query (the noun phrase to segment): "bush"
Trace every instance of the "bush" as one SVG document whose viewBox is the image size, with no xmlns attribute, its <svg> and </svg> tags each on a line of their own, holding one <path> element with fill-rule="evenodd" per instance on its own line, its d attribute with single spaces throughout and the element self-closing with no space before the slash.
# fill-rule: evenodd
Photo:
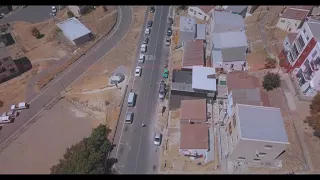
<svg viewBox="0 0 320 180">
<path fill-rule="evenodd" d="M 278 74 L 268 72 L 264 77 L 264 79 L 262 85 L 265 90 L 270 91 L 279 87 L 280 87 L 281 84 L 280 75 Z"/>
<path fill-rule="evenodd" d="M 40 31 L 36 28 L 34 26 L 34 29 L 33 27 L 31 31 L 33 36 L 38 37 L 41 35 Z"/>
<path fill-rule="evenodd" d="M 74 16 L 73 12 L 69 11 L 67 11 L 67 16 L 70 18 L 74 17 Z"/>
<path fill-rule="evenodd" d="M 0 107 L 3 107 L 4 102 L 1 100 L 0 101 Z"/>
</svg>

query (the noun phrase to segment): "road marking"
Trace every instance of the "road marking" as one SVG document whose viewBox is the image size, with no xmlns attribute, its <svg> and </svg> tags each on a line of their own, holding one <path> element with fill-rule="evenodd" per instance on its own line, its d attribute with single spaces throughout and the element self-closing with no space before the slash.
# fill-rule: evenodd
<svg viewBox="0 0 320 180">
<path fill-rule="evenodd" d="M 39 111 L 24 124 L 16 131 L 9 137 L 0 144 L 0 146 L 5 143 L 13 137 L 18 133 L 31 121 L 46 108 L 46 106 L 52 103 L 58 96 L 57 94 L 52 101 L 51 101 L 47 104 Z M 41 95 L 60 80 L 63 77 L 72 69 L 74 69 L 79 63 L 83 61 L 83 60 L 81 61 L 73 67 L 69 69 L 66 73 L 51 85 L 29 102 L 30 103 L 40 96 Z M 122 12 L 120 7 L 120 22 L 115 30 L 106 40 L 110 39 L 117 30 L 120 24 L 121 24 L 122 18 Z M 68 86 L 66 88 L 70 86 L 92 67 L 95 63 L 86 71 Z M 122 41 L 128 32 L 129 31 L 127 31 L 124 37 L 113 47 L 107 52 L 109 52 L 120 42 Z M 100 61 L 104 56 L 103 57 L 96 62 L 96 63 Z M 131 23 L 132 25 L 132 20 Z M 132 8 L 131 9 L 132 11 Z M 133 20 L 133 17 L 132 18 Z"/>
<path fill-rule="evenodd" d="M 140 140 L 138 148 L 137 156 L 136 160 L 135 169 L 134 173 L 135 172 L 136 174 L 138 162 L 139 158 L 139 154 L 142 141 L 141 142 L 143 131 L 144 133 L 144 129 L 143 128 L 140 134 Z M 156 42 L 158 42 L 159 35 L 161 22 L 163 10 L 163 5 L 161 8 L 160 20 L 159 21 L 158 33 L 157 37 Z M 145 118 L 145 117 L 147 110 L 148 101 L 147 99 L 146 103 L 144 115 L 143 122 L 144 124 Z M 154 70 L 154 68 L 151 73 L 150 80 L 149 79 L 149 84 L 151 84 L 152 77 Z M 147 97 L 149 98 L 150 93 L 150 89 L 151 87 L 150 85 L 148 89 L 148 93 Z M 157 47 L 156 45 L 155 52 L 155 56 L 157 51 Z M 153 65 L 154 67 L 154 62 L 156 61 L 153 61 Z"/>
</svg>

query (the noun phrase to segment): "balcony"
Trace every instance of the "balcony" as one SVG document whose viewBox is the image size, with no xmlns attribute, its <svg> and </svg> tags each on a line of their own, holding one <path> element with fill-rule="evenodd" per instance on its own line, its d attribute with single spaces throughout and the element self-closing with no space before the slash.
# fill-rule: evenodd
<svg viewBox="0 0 320 180">
<path fill-rule="evenodd" d="M 303 74 L 302 69 L 300 69 L 296 75 L 297 78 L 299 82 L 300 87 L 301 86 L 307 82 L 304 77 Z"/>
</svg>

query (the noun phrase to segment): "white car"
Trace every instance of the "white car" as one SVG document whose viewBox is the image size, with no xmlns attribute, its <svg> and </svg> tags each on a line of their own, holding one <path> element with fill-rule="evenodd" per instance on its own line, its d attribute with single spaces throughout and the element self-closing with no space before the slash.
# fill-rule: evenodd
<svg viewBox="0 0 320 180">
<path fill-rule="evenodd" d="M 161 144 L 162 136 L 162 134 L 160 133 L 155 133 L 154 140 L 154 144 L 158 146 Z"/>
<path fill-rule="evenodd" d="M 57 11 L 56 7 L 54 6 L 52 6 L 52 13 L 56 13 Z"/>
<path fill-rule="evenodd" d="M 28 109 L 30 105 L 29 104 L 24 102 L 21 102 L 17 105 L 11 105 L 11 106 L 10 110 L 17 110 Z"/>
<path fill-rule="evenodd" d="M 148 35 L 150 34 L 151 29 L 150 28 L 146 28 L 145 30 L 145 34 Z"/>
<path fill-rule="evenodd" d="M 140 63 L 144 63 L 145 59 L 145 55 L 144 54 L 140 54 L 138 62 Z"/>
<path fill-rule="evenodd" d="M 137 66 L 135 70 L 135 75 L 136 77 L 140 77 L 142 72 L 142 68 L 139 66 Z"/>
<path fill-rule="evenodd" d="M 142 44 L 141 47 L 141 52 L 146 52 L 147 50 L 147 45 L 146 44 Z"/>
</svg>

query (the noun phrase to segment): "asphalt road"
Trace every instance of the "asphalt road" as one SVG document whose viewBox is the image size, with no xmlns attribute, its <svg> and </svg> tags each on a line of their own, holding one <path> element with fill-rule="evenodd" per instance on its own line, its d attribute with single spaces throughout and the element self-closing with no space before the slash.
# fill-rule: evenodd
<svg viewBox="0 0 320 180">
<path fill-rule="evenodd" d="M 154 16 L 154 21 L 150 36 L 146 55 L 153 57 L 142 65 L 142 76 L 134 78 L 132 89 L 137 95 L 136 107 L 127 107 L 127 97 L 124 102 L 124 107 L 121 113 L 121 118 L 118 127 L 115 142 L 117 146 L 110 156 L 113 157 L 117 157 L 118 161 L 117 166 L 118 170 L 123 174 L 146 174 L 157 173 L 158 168 L 160 147 L 153 145 L 154 133 L 161 131 L 155 127 L 157 110 L 159 100 L 158 95 L 159 85 L 162 79 L 163 63 L 168 62 L 169 54 L 169 47 L 165 46 L 165 42 L 166 32 L 168 25 L 169 6 L 157 6 Z M 133 124 L 125 124 L 124 120 L 126 112 L 134 112 Z M 140 47 L 136 57 L 136 65 L 138 65 L 137 60 L 140 53 Z M 146 24 L 146 18 L 145 24 L 141 32 L 144 36 L 144 32 Z M 142 127 L 142 123 L 146 124 L 146 127 Z M 152 168 L 155 164 L 156 169 Z"/>
<path fill-rule="evenodd" d="M 132 19 L 132 10 L 130 6 L 120 6 L 120 10 L 118 14 L 118 20 L 117 24 L 109 36 L 102 40 L 94 47 L 66 70 L 60 74 L 52 81 L 37 95 L 30 101 L 31 104 L 29 110 L 23 110 L 20 116 L 16 118 L 15 122 L 4 126 L 0 133 L 0 152 L 23 132 L 27 128 L 31 125 L 43 115 L 43 111 L 52 107 L 52 106 L 60 96 L 60 92 L 69 86 L 79 78 L 85 73 L 84 69 L 89 70 L 91 66 L 103 58 L 104 55 L 113 48 L 116 44 L 120 42 L 128 31 L 131 25 Z M 50 140 L 47 141 L 50 143 Z"/>
<path fill-rule="evenodd" d="M 13 22 L 15 21 L 34 22 L 41 22 L 46 20 L 52 18 L 52 15 L 49 14 L 52 13 L 52 6 L 27 6 L 27 7 L 20 9 L 15 12 L 11 12 L 13 13 L 11 14 L 6 15 L 3 19 L 0 19 L 0 24 L 5 23 Z"/>
</svg>

